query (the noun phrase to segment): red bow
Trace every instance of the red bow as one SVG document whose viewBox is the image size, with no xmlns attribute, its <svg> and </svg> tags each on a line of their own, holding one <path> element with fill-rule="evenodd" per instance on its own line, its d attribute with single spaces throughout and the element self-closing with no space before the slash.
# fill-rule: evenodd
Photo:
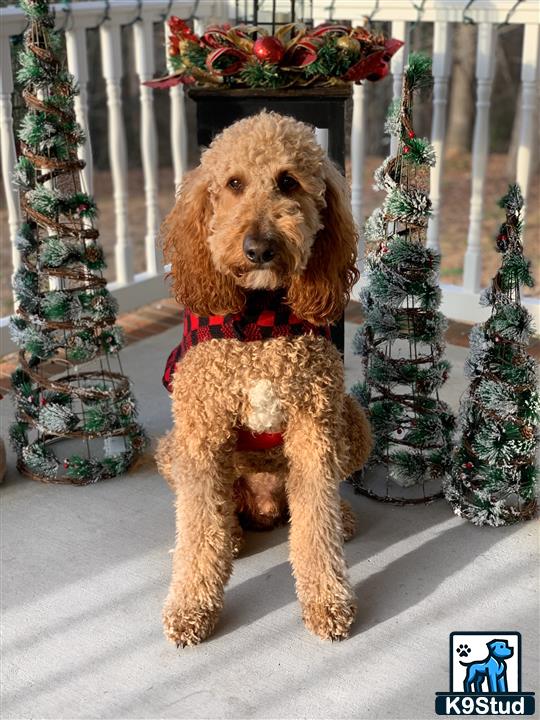
<svg viewBox="0 0 540 720">
<path fill-rule="evenodd" d="M 350 67 L 344 77 L 345 81 L 351 81 L 358 82 L 363 79 L 368 79 L 372 81 L 380 80 L 388 75 L 390 68 L 389 63 L 392 56 L 404 45 L 403 41 L 392 39 L 387 39 L 385 43 L 384 49 L 374 53 Z"/>
</svg>

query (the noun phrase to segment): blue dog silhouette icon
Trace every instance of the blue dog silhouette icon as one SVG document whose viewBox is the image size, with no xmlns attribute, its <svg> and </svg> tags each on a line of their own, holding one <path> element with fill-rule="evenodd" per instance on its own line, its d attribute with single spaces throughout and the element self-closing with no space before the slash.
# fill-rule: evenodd
<svg viewBox="0 0 540 720">
<path fill-rule="evenodd" d="M 509 647 L 507 640 L 499 639 L 494 639 L 487 643 L 487 647 L 489 652 L 488 657 L 481 661 L 474 661 L 467 663 L 460 660 L 459 663 L 467 668 L 463 684 L 465 693 L 480 693 L 484 692 L 495 693 L 508 692 L 506 675 L 507 671 L 505 660 L 513 656 L 514 649 Z M 487 691 L 482 690 L 483 683 L 487 680 Z"/>
</svg>

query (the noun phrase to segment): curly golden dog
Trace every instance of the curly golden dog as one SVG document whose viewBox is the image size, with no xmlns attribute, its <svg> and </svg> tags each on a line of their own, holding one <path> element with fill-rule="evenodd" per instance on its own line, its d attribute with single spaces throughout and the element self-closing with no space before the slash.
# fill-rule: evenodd
<svg viewBox="0 0 540 720">
<path fill-rule="evenodd" d="M 354 533 L 354 516 L 339 496 L 339 483 L 366 462 L 371 448 L 370 427 L 360 407 L 345 393 L 343 364 L 339 353 L 326 336 L 327 325 L 341 317 L 358 274 L 355 265 L 357 239 L 346 182 L 318 144 L 312 128 L 289 117 L 267 111 L 235 123 L 220 134 L 203 154 L 200 165 L 185 177 L 174 208 L 164 223 L 164 254 L 170 265 L 175 298 L 198 318 L 240 318 L 253 296 L 278 298 L 288 323 L 303 323 L 303 333 L 276 332 L 261 339 L 217 338 L 191 345 L 176 369 L 172 385 L 174 428 L 160 443 L 157 456 L 160 471 L 176 494 L 177 536 L 170 589 L 163 614 L 166 635 L 179 646 L 198 644 L 213 631 L 223 604 L 225 587 L 242 540 L 242 527 L 267 528 L 290 521 L 290 556 L 305 625 L 322 639 L 345 639 L 355 616 L 355 601 L 347 576 L 342 542 Z M 263 450 L 239 444 L 239 435 L 245 432 L 281 440 Z"/>
</svg>

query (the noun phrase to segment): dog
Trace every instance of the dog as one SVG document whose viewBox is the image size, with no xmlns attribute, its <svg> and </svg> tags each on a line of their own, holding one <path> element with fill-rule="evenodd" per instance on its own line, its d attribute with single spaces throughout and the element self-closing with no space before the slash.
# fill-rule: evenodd
<svg viewBox="0 0 540 720">
<path fill-rule="evenodd" d="M 289 117 L 266 111 L 234 123 L 213 140 L 197 168 L 185 176 L 174 208 L 164 222 L 164 256 L 171 265 L 172 287 L 177 301 L 185 307 L 183 341 L 168 359 L 165 382 L 172 392 L 173 430 L 158 443 L 157 465 L 176 495 L 177 536 L 170 589 L 162 614 L 166 636 L 179 646 L 196 645 L 212 632 L 223 604 L 225 586 L 242 542 L 243 528 L 267 529 L 290 521 L 290 556 L 305 626 L 323 639 L 345 639 L 355 616 L 355 601 L 347 576 L 342 542 L 354 533 L 354 515 L 339 497 L 339 483 L 368 460 L 372 442 L 368 420 L 354 399 L 345 394 L 343 360 L 329 338 L 329 324 L 341 317 L 358 274 L 355 263 L 357 240 L 346 181 L 319 146 L 312 128 Z"/>
<path fill-rule="evenodd" d="M 506 640 L 495 639 L 486 644 L 490 654 L 485 660 L 466 663 L 460 660 L 460 664 L 467 668 L 464 683 L 464 693 L 481 693 L 484 681 L 487 680 L 488 688 L 488 692 L 493 693 L 507 692 L 507 669 L 505 660 L 513 656 L 513 648 L 509 647 Z"/>
</svg>

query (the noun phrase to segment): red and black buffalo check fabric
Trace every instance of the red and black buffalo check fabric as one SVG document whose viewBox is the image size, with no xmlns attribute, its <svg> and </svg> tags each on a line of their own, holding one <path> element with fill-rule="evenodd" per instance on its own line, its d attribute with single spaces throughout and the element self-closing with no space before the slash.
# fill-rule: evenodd
<svg viewBox="0 0 540 720">
<path fill-rule="evenodd" d="M 283 292 L 253 291 L 247 296 L 245 309 L 239 313 L 222 316 L 215 315 L 201 316 L 195 314 L 186 308 L 184 314 L 183 338 L 180 344 L 172 351 L 167 360 L 163 381 L 164 386 L 171 392 L 173 375 L 177 364 L 192 346 L 211 340 L 233 339 L 249 342 L 281 337 L 288 337 L 312 334 L 330 338 L 330 329 L 328 325 L 316 326 L 296 317 L 290 308 L 284 304 Z"/>
</svg>

